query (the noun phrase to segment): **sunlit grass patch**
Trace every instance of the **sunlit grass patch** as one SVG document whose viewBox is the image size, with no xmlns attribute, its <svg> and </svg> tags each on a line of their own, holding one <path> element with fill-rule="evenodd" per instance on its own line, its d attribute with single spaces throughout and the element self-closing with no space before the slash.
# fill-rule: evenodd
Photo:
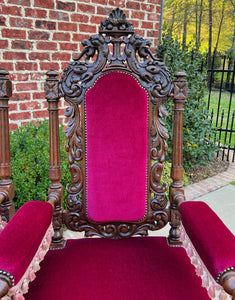
<svg viewBox="0 0 235 300">
<path fill-rule="evenodd" d="M 233 119 L 233 113 L 235 110 L 235 96 L 229 92 L 224 91 L 220 93 L 219 91 L 211 91 L 209 107 L 209 110 L 212 115 L 212 111 L 213 113 L 213 117 L 212 124 L 214 128 L 221 129 L 235 130 L 235 122 Z M 235 143 L 235 132 L 223 132 L 217 131 L 216 134 L 215 139 L 217 142 L 220 141 L 220 146 L 221 144 L 225 145 L 229 145 L 230 143 L 230 147 L 234 147 Z"/>
</svg>

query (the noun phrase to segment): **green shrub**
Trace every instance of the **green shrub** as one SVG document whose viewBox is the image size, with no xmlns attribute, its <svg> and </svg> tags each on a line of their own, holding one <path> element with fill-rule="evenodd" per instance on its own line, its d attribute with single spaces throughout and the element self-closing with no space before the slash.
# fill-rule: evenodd
<svg viewBox="0 0 235 300">
<path fill-rule="evenodd" d="M 30 123 L 20 127 L 11 133 L 10 138 L 11 150 L 12 175 L 15 186 L 16 195 L 14 201 L 17 209 L 27 201 L 38 200 L 46 201 L 47 197 L 47 191 L 50 184 L 49 175 L 49 128 L 48 121 L 37 122 L 37 125 Z M 63 125 L 60 128 L 60 144 L 61 158 L 62 178 L 61 182 L 64 187 L 70 178 L 69 170 L 69 166 L 65 149 L 65 135 L 63 129 Z"/>
<path fill-rule="evenodd" d="M 156 49 L 157 56 L 163 59 L 165 63 L 171 72 L 172 79 L 174 78 L 173 74 L 179 70 L 183 70 L 187 73 L 188 89 L 188 98 L 185 102 L 185 106 L 183 126 L 183 159 L 184 168 L 188 170 L 193 167 L 202 164 L 207 164 L 212 157 L 216 149 L 215 144 L 210 139 L 213 135 L 213 131 L 206 104 L 204 99 L 207 91 L 206 78 L 206 70 L 198 71 L 201 67 L 201 63 L 205 56 L 191 43 L 186 46 L 184 51 L 181 46 L 181 43 L 171 37 L 167 31 L 163 36 L 162 41 Z M 169 116 L 166 123 L 169 131 L 170 139 L 168 140 L 169 146 L 168 153 L 170 157 L 172 153 L 172 122 L 173 124 L 172 113 L 173 101 L 166 102 L 166 106 L 169 112 Z"/>
</svg>

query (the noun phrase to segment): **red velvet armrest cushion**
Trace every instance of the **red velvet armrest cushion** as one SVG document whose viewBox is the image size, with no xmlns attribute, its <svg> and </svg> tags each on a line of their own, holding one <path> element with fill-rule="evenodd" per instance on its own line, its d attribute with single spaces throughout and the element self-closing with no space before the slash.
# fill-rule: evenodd
<svg viewBox="0 0 235 300">
<path fill-rule="evenodd" d="M 197 201 L 189 201 L 181 203 L 180 207 L 182 222 L 186 232 L 193 244 L 197 252 L 203 261 L 212 276 L 216 279 L 219 273 L 230 267 L 235 267 L 235 237 L 224 224 L 209 206 L 203 202 Z"/>
<path fill-rule="evenodd" d="M 32 201 L 24 204 L 16 213 L 0 234 L 0 269 L 9 273 L 14 276 L 15 284 L 21 279 L 37 251 L 40 244 L 45 234 L 51 223 L 53 207 L 50 203 L 39 201 Z"/>
</svg>

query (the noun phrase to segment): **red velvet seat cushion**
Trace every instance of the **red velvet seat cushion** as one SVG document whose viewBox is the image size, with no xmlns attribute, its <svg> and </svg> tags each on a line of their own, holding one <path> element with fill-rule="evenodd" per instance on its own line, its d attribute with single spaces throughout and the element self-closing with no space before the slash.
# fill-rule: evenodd
<svg viewBox="0 0 235 300">
<path fill-rule="evenodd" d="M 29 286 L 29 293 L 25 295 L 26 300 L 113 300 L 202 300 L 208 300 L 209 298 L 205 289 L 201 287 L 201 279 L 196 276 L 194 267 L 191 264 L 184 249 L 177 247 L 169 247 L 164 237 L 148 237 L 144 238 L 132 238 L 120 240 L 109 240 L 93 238 L 92 239 L 68 240 L 65 248 L 61 250 L 52 250 L 48 252 L 44 260 L 41 264 L 41 269 L 38 273 L 37 278 Z"/>
<path fill-rule="evenodd" d="M 227 267 L 235 267 L 235 237 L 224 224 L 221 220 L 208 205 L 203 202 L 197 201 L 189 201 L 181 203 L 180 207 L 182 222 L 184 226 L 185 230 L 202 260 L 213 277 L 216 279 L 220 272 L 224 271 Z"/>
<path fill-rule="evenodd" d="M 51 223 L 53 208 L 50 203 L 39 201 L 32 201 L 24 204 L 16 213 L 0 234 L 0 269 L 11 273 L 15 279 L 15 285 L 19 281 L 25 272 L 37 251 L 47 230 Z"/>
<path fill-rule="evenodd" d="M 147 120 L 148 116 L 148 96 L 144 89 L 141 88 L 136 80 L 130 75 L 123 73 L 112 72 L 105 75 L 98 80 L 93 88 L 88 91 L 86 95 L 86 124 L 87 132 L 86 136 L 87 158 L 87 209 L 88 217 L 94 221 L 100 222 L 111 221 L 136 221 L 144 218 L 146 207 L 146 174 L 147 160 L 148 138 Z"/>
</svg>

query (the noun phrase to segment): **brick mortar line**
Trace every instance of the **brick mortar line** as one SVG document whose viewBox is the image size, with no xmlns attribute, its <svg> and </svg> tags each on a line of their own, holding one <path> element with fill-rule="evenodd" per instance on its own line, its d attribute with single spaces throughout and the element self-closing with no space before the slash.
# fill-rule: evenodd
<svg viewBox="0 0 235 300">
<path fill-rule="evenodd" d="M 188 185 L 184 189 L 186 196 L 186 200 L 192 200 L 198 197 L 206 194 L 216 190 L 222 187 L 227 185 L 231 182 L 235 180 L 235 163 L 230 163 L 227 170 L 226 171 L 208 178 L 203 180 L 200 182 Z M 209 191 L 202 187 L 206 185 L 211 188 Z M 201 190 L 203 189 L 206 191 L 204 192 L 200 192 L 199 189 Z"/>
</svg>

